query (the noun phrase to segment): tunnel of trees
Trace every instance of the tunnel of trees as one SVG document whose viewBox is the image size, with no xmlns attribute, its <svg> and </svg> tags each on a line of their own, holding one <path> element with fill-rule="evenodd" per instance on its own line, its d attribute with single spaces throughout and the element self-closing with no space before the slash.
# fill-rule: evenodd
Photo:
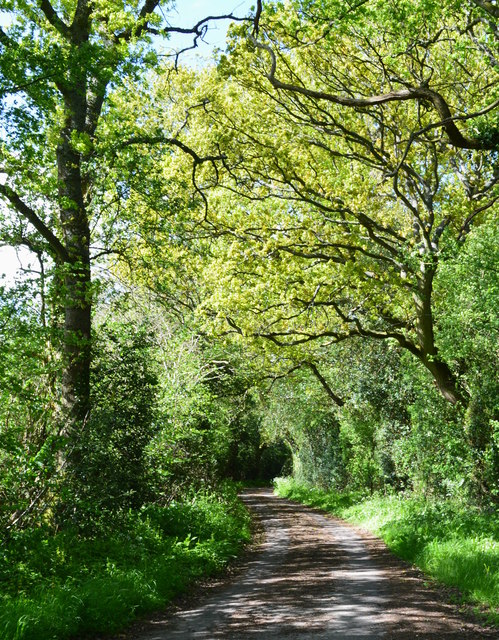
<svg viewBox="0 0 499 640">
<path fill-rule="evenodd" d="M 499 321 L 499 100 L 497 3 L 477 0 L 378 0 L 258 2 L 248 16 L 207 16 L 189 28 L 177 27 L 169 5 L 158 0 L 125 3 L 106 0 L 6 1 L 0 33 L 0 244 L 29 253 L 29 268 L 0 286 L 0 529 L 6 544 L 36 530 L 49 537 L 70 530 L 91 538 L 112 522 L 118 529 L 131 512 L 155 508 L 222 485 L 226 479 L 267 481 L 291 473 L 300 481 L 343 492 L 391 492 L 459 502 L 492 511 L 499 500 L 499 382 L 497 365 Z M 183 64 L 183 55 L 161 56 L 158 43 L 179 32 L 191 35 L 195 47 L 213 21 L 231 19 L 226 47 L 200 68 Z"/>
</svg>

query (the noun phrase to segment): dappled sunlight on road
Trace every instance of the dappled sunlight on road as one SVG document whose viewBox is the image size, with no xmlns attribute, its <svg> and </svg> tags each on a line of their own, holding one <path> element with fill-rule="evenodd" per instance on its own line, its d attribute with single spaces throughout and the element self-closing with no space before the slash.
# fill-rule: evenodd
<svg viewBox="0 0 499 640">
<path fill-rule="evenodd" d="M 199 604 L 178 612 L 172 617 L 151 622 L 147 631 L 132 636 L 138 640 L 245 640 L 261 638 L 297 640 L 313 638 L 318 640 L 360 638 L 397 640 L 451 638 L 458 640 L 493 636 L 476 632 L 476 628 L 455 617 L 443 603 L 433 601 L 421 583 L 392 558 L 381 543 L 369 541 L 351 526 L 314 510 L 274 496 L 270 489 L 246 491 L 242 498 L 259 519 L 265 531 L 265 538 L 258 550 L 250 555 L 243 573 L 233 583 L 212 591 L 208 587 L 200 598 Z"/>
<path fill-rule="evenodd" d="M 381 610 L 386 600 L 385 577 L 371 562 L 362 540 L 351 531 L 309 510 L 303 513 L 301 508 L 271 496 L 271 491 L 259 491 L 244 494 L 244 500 L 260 517 L 266 533 L 266 538 L 257 557 L 249 563 L 247 571 L 239 581 L 212 600 L 179 614 L 168 629 L 147 635 L 148 640 L 191 638 L 209 639 L 266 637 L 273 638 L 329 638 L 334 631 L 337 638 L 358 637 L 381 638 L 383 634 Z"/>
</svg>

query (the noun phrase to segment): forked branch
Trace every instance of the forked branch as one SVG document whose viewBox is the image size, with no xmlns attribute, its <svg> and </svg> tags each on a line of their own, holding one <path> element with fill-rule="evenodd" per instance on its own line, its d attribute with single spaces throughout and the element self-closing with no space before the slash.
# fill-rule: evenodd
<svg viewBox="0 0 499 640">
<path fill-rule="evenodd" d="M 489 141 L 465 136 L 456 125 L 456 120 L 462 118 L 453 116 L 449 106 L 442 95 L 425 84 L 415 87 L 411 87 L 363 98 L 339 95 L 315 90 L 281 81 L 276 77 L 277 65 L 276 55 L 270 46 L 260 42 L 250 34 L 250 39 L 257 48 L 267 52 L 271 60 L 271 67 L 266 77 L 275 89 L 281 90 L 302 95 L 315 100 L 324 100 L 342 106 L 353 108 L 362 108 L 375 106 L 398 101 L 423 100 L 431 103 L 439 115 L 441 122 L 437 126 L 441 126 L 445 131 L 453 147 L 474 150 L 491 150 L 496 149 L 496 143 Z M 489 111 L 497 107 L 499 103 L 495 101 L 482 112 Z"/>
</svg>

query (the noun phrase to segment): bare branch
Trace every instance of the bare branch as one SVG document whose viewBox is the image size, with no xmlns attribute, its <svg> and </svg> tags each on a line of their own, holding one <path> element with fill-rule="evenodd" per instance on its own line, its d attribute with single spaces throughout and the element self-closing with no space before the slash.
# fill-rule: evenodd
<svg viewBox="0 0 499 640">
<path fill-rule="evenodd" d="M 206 33 L 207 24 L 211 21 L 222 20 L 247 21 L 249 18 L 238 18 L 231 13 L 229 14 L 214 16 L 207 16 L 201 20 L 192 27 L 186 28 L 167 26 L 160 30 L 152 28 L 148 28 L 147 31 L 152 34 L 159 35 L 165 35 L 171 33 L 187 34 L 186 35 L 192 34 L 201 39 Z"/>
</svg>

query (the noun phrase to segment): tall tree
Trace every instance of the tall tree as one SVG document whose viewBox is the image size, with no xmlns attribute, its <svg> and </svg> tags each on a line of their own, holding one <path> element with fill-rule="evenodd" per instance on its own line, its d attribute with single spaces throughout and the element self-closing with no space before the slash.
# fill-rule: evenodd
<svg viewBox="0 0 499 640">
<path fill-rule="evenodd" d="M 467 391 L 459 386 L 456 373 L 440 352 L 435 335 L 435 280 L 440 263 L 462 246 L 474 225 L 495 214 L 499 191 L 497 115 L 498 111 L 497 30 L 489 14 L 474 3 L 374 2 L 355 3 L 312 2 L 268 5 L 259 20 L 258 39 L 244 31 L 219 66 L 224 81 L 219 108 L 211 107 L 212 121 L 218 124 L 221 137 L 233 145 L 226 162 L 229 192 L 243 198 L 219 196 L 219 225 L 225 230 L 216 277 L 229 292 L 221 301 L 219 285 L 213 302 L 218 314 L 228 317 L 233 329 L 272 341 L 276 345 L 301 349 L 315 341 L 323 347 L 356 335 L 394 341 L 412 353 L 431 373 L 442 395 L 451 402 L 467 402 Z M 239 112 L 233 107 L 238 101 L 245 106 Z"/>
<path fill-rule="evenodd" d="M 210 20 L 230 17 L 204 18 L 191 28 L 171 27 L 163 12 L 171 4 L 160 0 L 146 0 L 132 3 L 82 0 L 57 1 L 13 0 L 4 5 L 12 19 L 11 25 L 0 29 L 0 79 L 3 118 L 0 149 L 2 178 L 0 196 L 5 206 L 3 216 L 13 215 L 19 219 L 21 232 L 10 238 L 13 243 L 36 232 L 37 246 L 49 254 L 58 267 L 58 283 L 64 315 L 64 349 L 63 402 L 69 425 L 83 421 L 89 410 L 89 376 L 91 353 L 91 313 L 92 309 L 91 258 L 92 238 L 98 229 L 99 207 L 103 206 L 98 185 L 99 177 L 105 174 L 105 119 L 120 120 L 109 101 L 110 92 L 126 78 L 135 78 L 157 61 L 150 36 L 165 37 L 174 32 L 193 34 L 194 44 L 204 33 Z M 155 132 L 165 144 L 181 144 L 168 132 Z M 191 152 L 196 162 L 203 161 Z"/>
</svg>

